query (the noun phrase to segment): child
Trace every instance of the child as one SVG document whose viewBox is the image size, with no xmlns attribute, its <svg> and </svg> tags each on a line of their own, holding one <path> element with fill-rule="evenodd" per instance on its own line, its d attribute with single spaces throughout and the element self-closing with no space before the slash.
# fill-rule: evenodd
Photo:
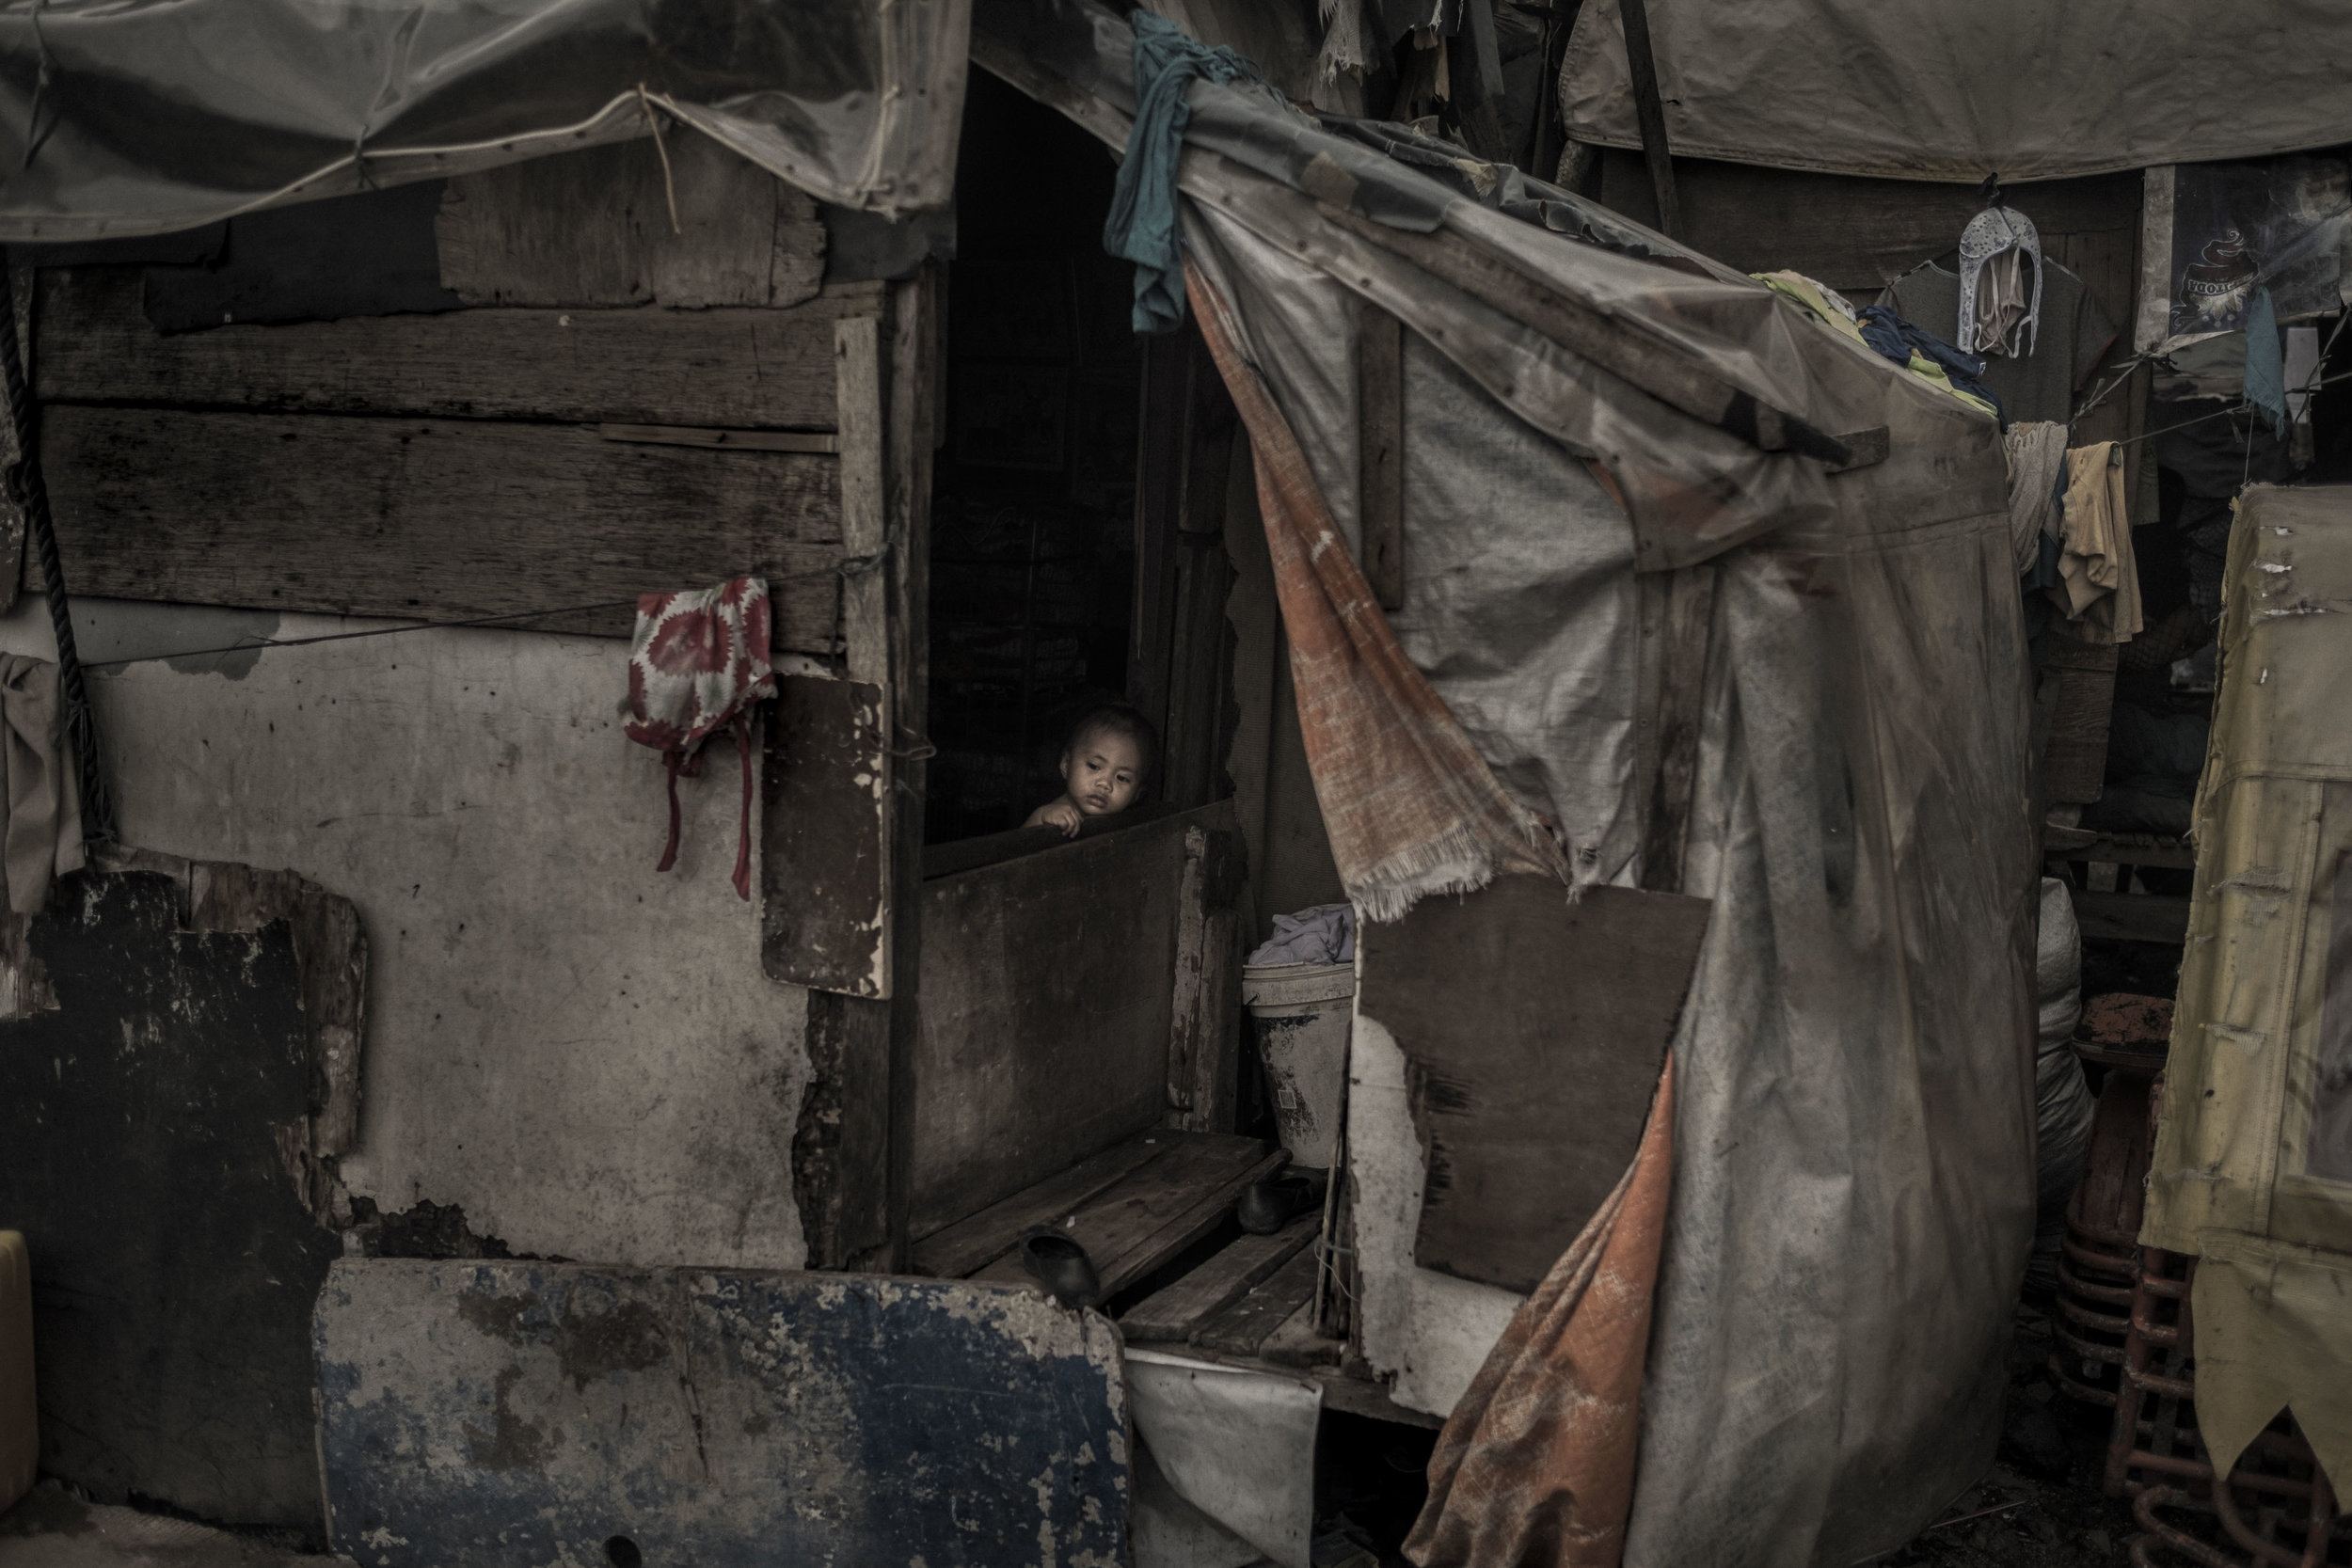
<svg viewBox="0 0 2352 1568">
<path fill-rule="evenodd" d="M 1152 723 L 1133 706 L 1118 703 L 1088 712 L 1073 727 L 1059 765 L 1066 786 L 1063 796 L 1031 812 L 1023 826 L 1050 826 L 1059 829 L 1065 837 L 1074 837 L 1087 819 L 1113 816 L 1136 803 L 1155 756 L 1158 738 Z"/>
</svg>

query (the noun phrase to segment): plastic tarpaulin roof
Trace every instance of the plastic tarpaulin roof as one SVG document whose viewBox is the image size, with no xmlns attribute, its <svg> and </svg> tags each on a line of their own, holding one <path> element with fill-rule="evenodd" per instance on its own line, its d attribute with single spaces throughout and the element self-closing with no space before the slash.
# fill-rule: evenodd
<svg viewBox="0 0 2352 1568">
<path fill-rule="evenodd" d="M 1357 348 L 1365 300 L 1409 325 L 1405 370 L 1405 605 L 1388 617 L 1397 641 L 1518 801 L 1555 824 L 1580 881 L 1638 881 L 1666 569 L 1712 561 L 1717 585 L 1700 713 L 1697 806 L 1680 884 L 1715 907 L 1677 1037 L 1677 1158 L 1626 1563 L 1846 1564 L 1899 1545 L 1977 1478 L 1994 1449 L 2011 1309 L 2034 1221 L 2032 876 L 2024 642 L 1996 426 L 1757 287 L 1563 192 L 1488 170 L 1457 184 L 1230 89 L 1197 85 L 1180 178 L 1188 255 L 1227 304 L 1348 546 L 1359 531 Z M 1134 108 L 1125 25 L 1085 0 L 978 0 L 974 59 L 1120 147 Z M 1460 1326 L 1413 1306 L 1410 1215 L 1362 1280 L 1362 1330 L 1372 1362 L 1421 1386 L 1429 1338 Z M 1699 394 L 1711 385 L 1837 439 L 1883 431 L 1884 460 L 1844 467 L 1770 441 L 1769 421 Z M 1420 1192 L 1419 1169 L 1359 1172 L 1368 1190 Z"/>
<path fill-rule="evenodd" d="M 2252 486 L 2240 499 L 2230 547 L 2221 633 L 2223 673 L 2196 806 L 2198 870 L 2141 1241 L 2201 1259 L 2192 1290 L 2199 1426 L 2217 1465 L 2227 1466 L 2282 1407 L 2290 1405 L 2330 1478 L 2352 1473 L 2352 732 L 2343 721 L 2343 695 L 2352 671 L 2352 487 Z"/>
<path fill-rule="evenodd" d="M 0 241 L 63 241 L 168 232 L 271 205 L 445 176 L 647 133 L 649 105 L 690 124 L 824 200 L 889 214 L 944 205 L 950 199 L 965 66 L 968 0 L 782 0 L 753 6 L 705 0 L 7 0 L 0 14 Z"/>
<path fill-rule="evenodd" d="M 1735 6 L 1654 0 L 1646 8 L 1670 145 L 1677 153 L 1787 167 L 1929 181 L 2039 180 L 2314 149 L 2352 138 L 2352 10 L 2318 0 L 2272 0 L 2218 10 L 2191 5 L 1998 0 L 1958 6 L 1932 0 L 1753 0 Z M 1617 0 L 1593 0 L 1581 10 L 1565 61 L 1562 90 L 1565 133 L 1575 140 L 1624 148 L 1640 147 Z"/>
</svg>

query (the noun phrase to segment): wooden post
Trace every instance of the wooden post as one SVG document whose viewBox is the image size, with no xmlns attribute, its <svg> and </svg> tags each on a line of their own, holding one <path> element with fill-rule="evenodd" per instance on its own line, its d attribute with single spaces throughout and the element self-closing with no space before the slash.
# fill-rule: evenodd
<svg viewBox="0 0 2352 1568">
<path fill-rule="evenodd" d="M 1136 563 L 1132 614 L 1128 684 L 1128 699 L 1167 736 L 1172 673 L 1179 518 L 1183 503 L 1189 434 L 1192 368 L 1187 331 L 1144 340 L 1135 517 Z"/>
<path fill-rule="evenodd" d="M 893 997 L 889 1035 L 888 1269 L 906 1268 L 915 1082 L 913 1066 L 919 1047 L 920 893 L 928 736 L 930 509 L 937 429 L 941 420 L 939 356 L 943 336 L 935 325 L 945 293 L 938 268 L 928 262 L 914 278 L 894 286 L 886 455 L 890 531 L 897 537 L 885 578 L 885 611 L 892 678 L 889 698 L 895 852 L 890 935 Z"/>
<path fill-rule="evenodd" d="M 1656 891 L 1681 891 L 1685 855 L 1695 791 L 1702 709 L 1715 602 L 1717 567 L 1711 561 L 1674 570 L 1662 582 L 1662 604 L 1657 622 L 1655 697 L 1647 711 L 1655 774 L 1641 859 L 1641 887 Z"/>
<path fill-rule="evenodd" d="M 902 1269 L 907 1249 L 908 1143 L 914 1091 L 911 1067 L 918 1032 L 919 899 L 928 670 L 927 606 L 929 508 L 938 409 L 938 277 L 930 268 L 890 292 L 887 321 L 872 313 L 841 320 L 835 332 L 842 536 L 842 655 L 849 679 L 881 691 L 883 898 L 875 915 L 880 940 L 869 995 L 810 990 L 807 1035 L 813 1085 L 794 1150 L 795 1180 L 813 1268 Z"/>
<path fill-rule="evenodd" d="M 1644 0 L 1620 0 L 1630 79 L 1644 150 L 1659 209 L 1659 230 L 1673 239 L 1681 239 L 1682 230 L 1655 60 Z"/>
<path fill-rule="evenodd" d="M 1403 389 L 1404 324 L 1384 309 L 1366 300 L 1359 307 L 1359 513 L 1361 568 L 1382 610 L 1402 609 L 1405 592 L 1403 521 Z"/>
</svg>

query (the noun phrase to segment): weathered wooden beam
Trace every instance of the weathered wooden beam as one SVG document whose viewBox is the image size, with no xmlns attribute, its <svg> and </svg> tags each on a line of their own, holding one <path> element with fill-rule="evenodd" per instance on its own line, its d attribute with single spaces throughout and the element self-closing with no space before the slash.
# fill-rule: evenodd
<svg viewBox="0 0 2352 1568">
<path fill-rule="evenodd" d="M 1403 390 L 1405 328 L 1399 320 L 1370 301 L 1359 302 L 1359 513 L 1363 573 L 1382 610 L 1401 610 L 1405 601 L 1404 524 L 1404 421 Z"/>
<path fill-rule="evenodd" d="M 769 728 L 761 868 L 763 961 L 771 979 L 867 998 L 886 995 L 884 922 L 890 907 L 888 833 L 892 819 L 883 689 L 878 685 L 805 675 L 783 677 Z"/>
<path fill-rule="evenodd" d="M 1619 0 L 1629 64 L 1629 71 L 1645 156 L 1660 216 L 1660 230 L 1670 238 L 1681 238 L 1682 226 L 1654 52 L 1646 16 L 1645 0 Z"/>
<path fill-rule="evenodd" d="M 1672 571 L 1661 587 L 1648 591 L 1656 596 L 1651 677 L 1655 698 L 1645 709 L 1643 722 L 1649 728 L 1643 750 L 1655 761 L 1642 854 L 1641 886 L 1659 891 L 1679 891 L 1696 789 L 1702 704 L 1716 596 L 1716 567 L 1711 562 Z"/>
<path fill-rule="evenodd" d="M 470 305 L 602 307 L 656 304 L 674 307 L 786 306 L 814 296 L 821 280 L 826 235 L 810 197 L 705 135 L 673 131 L 659 148 L 650 137 L 507 165 L 449 181 L 436 226 L 443 284 Z"/>
<path fill-rule="evenodd" d="M 521 623 L 538 629 L 628 635 L 639 593 L 708 584 L 743 572 L 768 577 L 776 600 L 778 648 L 823 654 L 833 645 L 841 510 L 834 458 L 812 454 L 710 451 L 608 442 L 578 427 L 66 406 L 48 409 L 41 437 L 67 579 L 88 595 L 445 621 L 596 604 L 611 608 Z"/>
<path fill-rule="evenodd" d="M 929 621 L 931 483 L 942 421 L 944 280 L 936 264 L 926 264 L 914 278 L 893 285 L 884 451 L 889 546 L 882 571 L 890 676 L 888 698 L 891 832 L 889 933 L 890 981 L 894 994 L 889 1032 L 887 1259 L 893 1271 L 905 1268 L 911 1238 L 917 1083 L 914 1064 L 921 1047 L 920 966 L 923 932 L 922 873 L 929 725 Z"/>
<path fill-rule="evenodd" d="M 834 421 L 834 326 L 845 315 L 874 314 L 882 307 L 878 285 L 832 288 L 803 304 L 779 309 L 482 309 L 280 325 L 233 325 L 167 336 L 155 333 L 141 310 L 137 273 L 119 268 L 41 273 L 35 376 L 40 397 L 48 402 L 135 403 L 264 410 L 618 422 L 731 428 L 831 429 Z"/>
<path fill-rule="evenodd" d="M 1123 1336 L 1131 1343 L 1186 1339 L 1206 1321 L 1226 1308 L 1284 1265 L 1315 1239 L 1319 1225 L 1318 1215 L 1303 1214 L 1271 1236 L 1244 1235 L 1176 1281 L 1131 1307 L 1119 1320 Z"/>
<path fill-rule="evenodd" d="M 1234 903 L 1244 878 L 1239 833 L 1229 802 L 1196 812 L 1186 830 L 1175 931 L 1174 979 L 1168 1058 L 1168 1125 L 1194 1132 L 1225 1132 L 1235 1130 L 1239 1025 L 1237 971 L 1240 942 Z"/>
<path fill-rule="evenodd" d="M 882 325 L 872 318 L 845 318 L 834 325 L 834 357 L 839 456 L 838 474 L 840 533 L 844 553 L 854 564 L 843 580 L 842 600 L 847 673 L 851 679 L 886 687 L 890 677 L 885 606 L 886 486 L 883 467 Z"/>
</svg>

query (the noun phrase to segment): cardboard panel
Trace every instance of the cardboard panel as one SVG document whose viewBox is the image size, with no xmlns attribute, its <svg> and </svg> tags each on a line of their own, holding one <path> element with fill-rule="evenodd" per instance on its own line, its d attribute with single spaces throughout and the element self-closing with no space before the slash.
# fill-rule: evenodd
<svg viewBox="0 0 2352 1568">
<path fill-rule="evenodd" d="M 1635 1150 L 1708 923 L 1708 902 L 1681 895 L 1611 887 L 1588 888 L 1576 903 L 1549 878 L 1508 876 L 1464 898 L 1424 898 L 1401 922 L 1363 926 L 1359 1011 L 1389 1028 L 1406 1056 L 1414 1117 L 1428 1164 L 1415 1261 L 1460 1277 L 1526 1291 L 1537 1284 L 1622 1176 Z"/>
</svg>

